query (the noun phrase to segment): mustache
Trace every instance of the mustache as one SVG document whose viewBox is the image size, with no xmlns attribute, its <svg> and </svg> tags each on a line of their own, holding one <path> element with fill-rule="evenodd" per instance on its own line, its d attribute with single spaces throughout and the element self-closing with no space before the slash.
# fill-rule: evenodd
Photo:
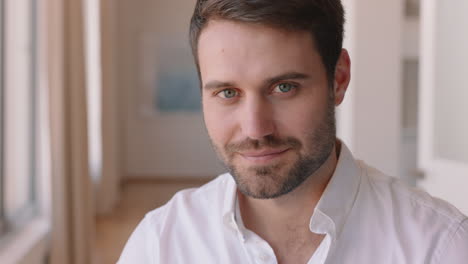
<svg viewBox="0 0 468 264">
<path fill-rule="evenodd" d="M 273 148 L 288 147 L 294 149 L 298 149 L 302 147 L 301 141 L 293 137 L 280 138 L 272 135 L 268 135 L 261 139 L 257 140 L 252 139 L 248 138 L 240 142 L 227 144 L 225 148 L 228 153 L 232 153 L 251 150 L 258 150 L 264 148 Z"/>
</svg>

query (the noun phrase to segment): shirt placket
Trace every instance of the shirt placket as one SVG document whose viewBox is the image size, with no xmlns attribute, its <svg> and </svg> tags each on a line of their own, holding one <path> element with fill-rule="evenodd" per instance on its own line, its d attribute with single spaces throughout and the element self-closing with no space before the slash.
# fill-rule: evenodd
<svg viewBox="0 0 468 264">
<path fill-rule="evenodd" d="M 245 238 L 243 242 L 243 245 L 252 263 L 261 264 L 277 264 L 276 257 L 273 250 L 269 244 L 264 240 L 254 233 L 248 230 L 244 230 L 245 234 Z"/>
</svg>

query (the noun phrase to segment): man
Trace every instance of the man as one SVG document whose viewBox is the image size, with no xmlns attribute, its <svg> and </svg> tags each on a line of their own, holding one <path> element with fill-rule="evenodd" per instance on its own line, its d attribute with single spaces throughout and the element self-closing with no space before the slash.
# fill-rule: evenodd
<svg viewBox="0 0 468 264">
<path fill-rule="evenodd" d="M 199 188 L 179 192 L 166 205 L 147 214 L 130 238 L 118 263 L 357 263 L 361 264 L 390 263 L 446 263 L 455 264 L 468 263 L 468 220 L 455 208 L 422 192 L 410 189 L 396 180 L 354 159 L 345 144 L 336 139 L 334 109 L 343 101 L 350 79 L 350 61 L 347 51 L 342 49 L 344 14 L 340 0 L 198 0 L 190 27 L 191 43 L 200 78 L 205 124 L 215 150 L 230 172 Z"/>
</svg>

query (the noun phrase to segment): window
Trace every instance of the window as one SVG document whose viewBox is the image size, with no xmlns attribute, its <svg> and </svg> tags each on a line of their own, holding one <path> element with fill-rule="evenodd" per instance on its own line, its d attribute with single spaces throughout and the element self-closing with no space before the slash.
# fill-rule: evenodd
<svg viewBox="0 0 468 264">
<path fill-rule="evenodd" d="M 4 217 L 3 186 L 3 125 L 3 95 L 3 0 L 0 0 L 0 235 L 4 233 L 5 230 Z"/>
<path fill-rule="evenodd" d="M 13 232 L 24 224 L 34 216 L 37 207 L 35 189 L 35 181 L 36 167 L 35 160 L 37 131 L 36 116 L 36 66 L 36 21 L 35 0 L 0 0 L 0 80 L 0 226 L 1 230 L 0 236 Z"/>
</svg>

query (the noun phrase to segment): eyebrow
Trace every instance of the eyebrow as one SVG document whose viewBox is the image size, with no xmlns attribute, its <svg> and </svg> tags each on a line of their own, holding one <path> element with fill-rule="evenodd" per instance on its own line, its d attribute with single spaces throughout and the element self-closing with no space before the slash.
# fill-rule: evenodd
<svg viewBox="0 0 468 264">
<path fill-rule="evenodd" d="M 276 83 L 284 80 L 288 80 L 295 79 L 295 80 L 302 79 L 306 79 L 310 78 L 310 76 L 306 74 L 297 72 L 288 72 L 283 74 L 266 79 L 264 82 L 268 86 L 270 86 Z M 226 82 L 215 80 L 209 82 L 203 86 L 204 90 L 213 90 L 225 87 L 230 87 L 235 86 L 235 83 L 231 82 Z"/>
<path fill-rule="evenodd" d="M 215 81 L 211 81 L 204 85 L 204 90 L 215 90 L 219 88 L 225 87 L 234 86 L 234 83 L 229 82 L 225 82 L 214 80 Z"/>
<path fill-rule="evenodd" d="M 281 74 L 281 75 L 270 78 L 265 81 L 268 85 L 269 86 L 281 81 L 286 80 L 295 80 L 306 79 L 310 78 L 310 76 L 306 74 L 297 72 L 287 72 L 289 73 Z"/>
</svg>

